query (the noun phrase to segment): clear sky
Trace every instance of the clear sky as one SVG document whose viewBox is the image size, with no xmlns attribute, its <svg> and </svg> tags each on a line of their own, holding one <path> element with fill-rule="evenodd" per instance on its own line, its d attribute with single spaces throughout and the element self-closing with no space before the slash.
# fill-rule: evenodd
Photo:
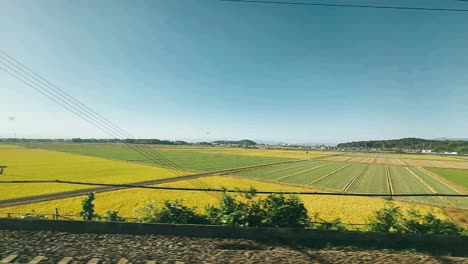
<svg viewBox="0 0 468 264">
<path fill-rule="evenodd" d="M 248 139 L 309 143 L 333 143 L 351 140 L 411 137 L 433 138 L 442 137 L 468 137 L 468 13 L 407 11 L 243 4 L 204 0 L 104 1 L 0 1 L 0 48 L 137 137 L 150 138 L 197 140 L 208 139 Z M 108 136 L 0 70 L 0 137 L 93 137 L 102 138 Z M 337 3 L 402 5 L 433 7 L 468 8 L 468 3 L 436 0 L 415 1 L 331 1 Z"/>
</svg>

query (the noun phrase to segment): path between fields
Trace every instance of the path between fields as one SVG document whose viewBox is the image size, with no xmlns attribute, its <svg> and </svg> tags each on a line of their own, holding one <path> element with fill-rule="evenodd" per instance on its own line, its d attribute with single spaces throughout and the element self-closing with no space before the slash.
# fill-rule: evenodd
<svg viewBox="0 0 468 264">
<path fill-rule="evenodd" d="M 90 188 L 70 191 L 46 194 L 31 196 L 15 198 L 14 199 L 0 200 L 0 208 L 47 201 L 72 197 L 81 196 L 91 192 L 101 193 L 102 192 L 106 192 L 131 188 L 129 187 L 96 187 L 94 188 Z M 244 167 L 225 170 L 209 172 L 200 173 L 177 177 L 145 181 L 125 183 L 131 185 L 151 185 L 174 182 L 193 179 L 215 175 L 236 173 L 276 165 L 294 163 L 310 161 L 315 159 L 303 159 L 299 160 L 291 160 L 279 162 Z"/>
</svg>

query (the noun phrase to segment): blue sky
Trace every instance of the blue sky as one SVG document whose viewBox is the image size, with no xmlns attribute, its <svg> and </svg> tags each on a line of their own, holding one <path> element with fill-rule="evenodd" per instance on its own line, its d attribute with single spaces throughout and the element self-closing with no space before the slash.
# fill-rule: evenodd
<svg viewBox="0 0 468 264">
<path fill-rule="evenodd" d="M 192 140 L 245 138 L 296 143 L 334 143 L 352 140 L 415 137 L 468 137 L 468 33 L 468 13 L 404 11 L 240 4 L 205 0 L 101 1 L 0 1 L 0 48 L 137 137 Z M 102 138 L 106 135 L 0 70 L 0 137 L 91 137 Z M 429 0 L 425 1 L 387 1 L 383 4 L 437 7 L 468 8 L 468 3 Z M 379 4 L 379 1 L 352 1 L 357 4 Z"/>
</svg>

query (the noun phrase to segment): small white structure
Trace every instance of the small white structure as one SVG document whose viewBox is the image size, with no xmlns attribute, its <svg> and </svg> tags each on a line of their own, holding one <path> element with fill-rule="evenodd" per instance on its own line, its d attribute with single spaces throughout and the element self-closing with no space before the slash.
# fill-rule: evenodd
<svg viewBox="0 0 468 264">
<path fill-rule="evenodd" d="M 458 155 L 458 153 L 456 152 L 444 152 L 440 154 L 447 155 Z"/>
<path fill-rule="evenodd" d="M 421 153 L 424 154 L 429 154 L 433 153 L 432 150 L 422 150 Z"/>
</svg>

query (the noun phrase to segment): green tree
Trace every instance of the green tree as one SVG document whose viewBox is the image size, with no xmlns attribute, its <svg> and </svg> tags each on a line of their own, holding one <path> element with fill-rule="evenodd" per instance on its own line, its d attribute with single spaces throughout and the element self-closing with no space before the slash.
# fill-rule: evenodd
<svg viewBox="0 0 468 264">
<path fill-rule="evenodd" d="M 83 220 L 93 220 L 97 217 L 98 217 L 94 212 L 94 206 L 93 202 L 95 199 L 95 194 L 91 192 L 89 193 L 88 193 L 82 201 L 81 203 L 82 209 L 80 213 L 79 213 L 83 218 Z"/>
</svg>

